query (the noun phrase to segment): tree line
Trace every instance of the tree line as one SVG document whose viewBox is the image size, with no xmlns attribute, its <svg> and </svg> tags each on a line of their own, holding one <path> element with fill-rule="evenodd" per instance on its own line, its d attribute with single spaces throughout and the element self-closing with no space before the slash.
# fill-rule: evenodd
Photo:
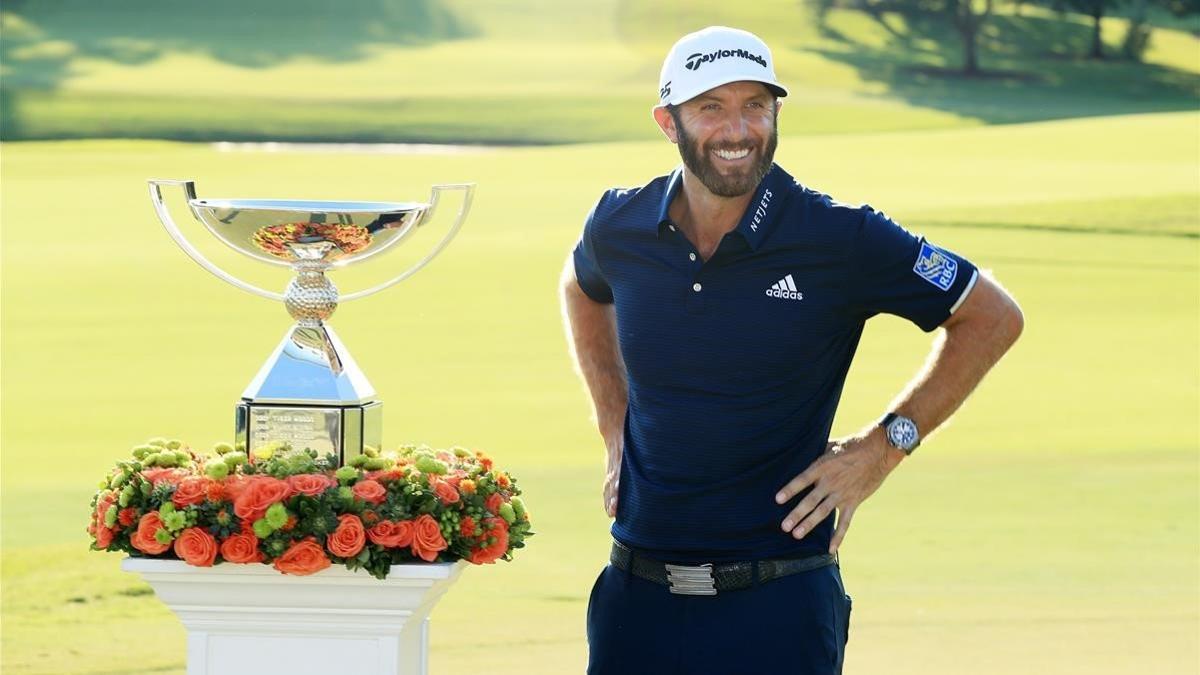
<svg viewBox="0 0 1200 675">
<path fill-rule="evenodd" d="M 1049 8 L 1061 14 L 1076 12 L 1089 17 L 1091 34 L 1087 53 L 1079 55 L 1096 60 L 1117 57 L 1133 61 L 1140 61 L 1149 45 L 1153 27 L 1149 20 L 1154 12 L 1165 13 L 1178 18 L 1200 14 L 1200 0 L 1008 0 L 1014 4 L 1016 14 L 1019 18 L 1025 5 L 1036 5 Z M 945 17 L 959 39 L 962 52 L 961 73 L 970 76 L 982 73 L 979 61 L 979 39 L 985 26 L 993 16 L 996 0 L 818 0 L 817 11 L 821 22 L 827 11 L 835 7 L 863 11 L 878 17 L 887 12 Z M 1117 15 L 1125 17 L 1127 24 L 1118 54 L 1108 54 L 1100 34 L 1104 18 Z"/>
</svg>

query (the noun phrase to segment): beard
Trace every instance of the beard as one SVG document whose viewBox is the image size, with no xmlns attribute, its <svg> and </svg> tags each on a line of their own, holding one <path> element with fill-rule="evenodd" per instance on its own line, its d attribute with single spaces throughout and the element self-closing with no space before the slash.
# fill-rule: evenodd
<svg viewBox="0 0 1200 675">
<path fill-rule="evenodd" d="M 778 141 L 777 118 L 773 118 L 771 132 L 765 143 L 760 148 L 749 141 L 738 143 L 712 143 L 701 146 L 686 132 L 676 109 L 670 109 L 675 120 L 678 139 L 678 149 L 684 165 L 694 174 L 709 191 L 718 196 L 729 198 L 746 195 L 755 189 L 771 168 Z M 723 175 L 716 167 L 711 159 L 711 154 L 716 150 L 738 151 L 743 149 L 760 150 L 758 162 L 743 171 Z"/>
</svg>

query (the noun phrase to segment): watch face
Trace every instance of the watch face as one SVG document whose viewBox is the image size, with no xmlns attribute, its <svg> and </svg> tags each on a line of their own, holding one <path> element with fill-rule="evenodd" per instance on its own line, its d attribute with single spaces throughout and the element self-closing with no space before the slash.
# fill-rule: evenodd
<svg viewBox="0 0 1200 675">
<path fill-rule="evenodd" d="M 887 430 L 889 441 L 895 446 L 901 449 L 910 450 L 916 446 L 918 439 L 918 432 L 914 423 L 909 419 L 902 417 L 898 417 L 888 425 Z"/>
</svg>

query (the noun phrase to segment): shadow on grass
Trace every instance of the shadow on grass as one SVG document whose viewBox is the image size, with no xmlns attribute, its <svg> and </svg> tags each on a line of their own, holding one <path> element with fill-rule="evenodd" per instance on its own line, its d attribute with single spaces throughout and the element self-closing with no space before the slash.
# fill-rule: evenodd
<svg viewBox="0 0 1200 675">
<path fill-rule="evenodd" d="M 885 84 L 886 90 L 881 97 L 902 99 L 914 105 L 946 111 L 988 123 L 1008 123 L 1117 114 L 1195 110 L 1200 100 L 1200 76 L 1166 67 L 1118 60 L 1095 61 L 1080 57 L 1090 47 L 1090 26 L 1078 21 L 1048 17 L 992 16 L 981 34 L 979 56 L 983 72 L 969 77 L 961 72 L 962 54 L 959 39 L 946 18 L 932 13 L 867 13 L 889 36 L 882 46 L 863 45 L 826 24 L 820 32 L 837 46 L 815 50 L 824 57 L 853 67 L 864 80 Z"/>
<path fill-rule="evenodd" d="M 98 3 L 93 0 L 7 0 L 0 15 L 5 40 L 0 41 L 0 61 L 3 65 L 4 88 L 0 96 L 0 119 L 5 139 L 22 136 L 17 97 L 26 90 L 53 92 L 84 58 L 134 65 L 150 62 L 168 53 L 194 53 L 246 68 L 265 68 L 298 58 L 327 62 L 346 62 L 364 58 L 371 44 L 424 44 L 470 36 L 474 31 L 439 0 L 357 0 L 348 3 L 325 0 L 209 0 L 199 4 L 177 0 L 124 0 L 114 3 Z"/>
</svg>

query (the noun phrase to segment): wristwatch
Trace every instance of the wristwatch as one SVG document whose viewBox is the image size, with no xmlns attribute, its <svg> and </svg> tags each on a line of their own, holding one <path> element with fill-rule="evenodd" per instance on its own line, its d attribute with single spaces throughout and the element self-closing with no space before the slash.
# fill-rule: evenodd
<svg viewBox="0 0 1200 675">
<path fill-rule="evenodd" d="M 909 418 L 893 412 L 886 414 L 878 424 L 884 428 L 887 439 L 892 446 L 903 451 L 906 455 L 910 455 L 920 443 L 920 434 L 916 423 Z"/>
</svg>

